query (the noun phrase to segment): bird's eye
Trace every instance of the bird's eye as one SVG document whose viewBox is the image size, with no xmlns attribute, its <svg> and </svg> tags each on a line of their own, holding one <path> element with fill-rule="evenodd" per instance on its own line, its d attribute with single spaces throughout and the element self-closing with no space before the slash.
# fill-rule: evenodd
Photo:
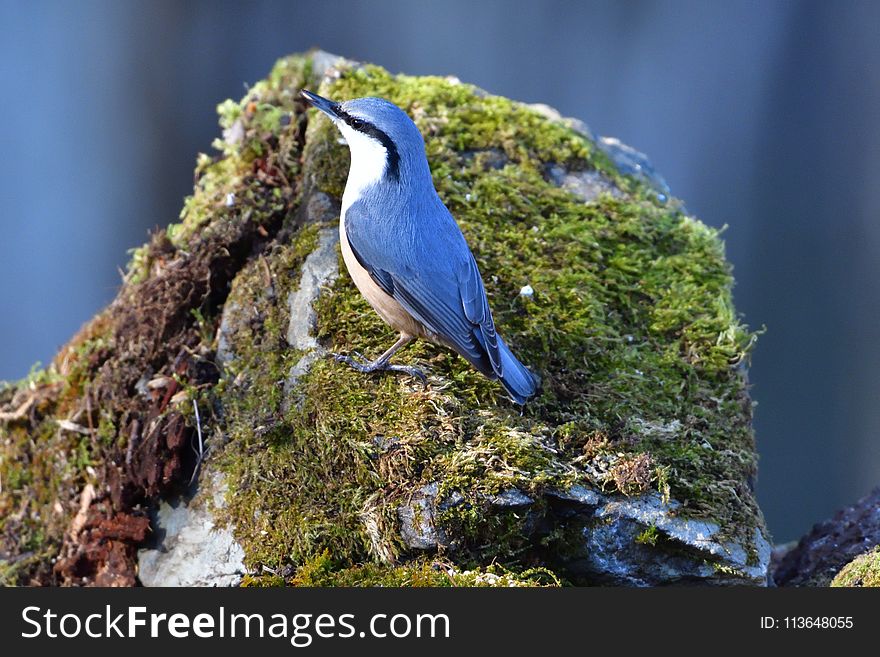
<svg viewBox="0 0 880 657">
<path fill-rule="evenodd" d="M 350 122 L 350 125 L 352 128 L 357 130 L 362 128 L 364 126 L 365 122 L 362 120 L 358 118 L 352 118 Z"/>
</svg>

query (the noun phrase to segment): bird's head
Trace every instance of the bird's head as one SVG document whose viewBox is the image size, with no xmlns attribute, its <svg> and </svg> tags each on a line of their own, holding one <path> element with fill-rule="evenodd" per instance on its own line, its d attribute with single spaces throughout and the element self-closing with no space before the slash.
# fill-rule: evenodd
<svg viewBox="0 0 880 657">
<path fill-rule="evenodd" d="M 352 168 L 369 169 L 375 178 L 399 180 L 404 169 L 411 174 L 427 168 L 423 139 L 416 125 L 404 111 L 385 99 L 374 97 L 358 98 L 342 102 L 333 101 L 303 89 L 300 93 L 310 104 L 331 118 L 344 137 L 351 151 Z"/>
</svg>

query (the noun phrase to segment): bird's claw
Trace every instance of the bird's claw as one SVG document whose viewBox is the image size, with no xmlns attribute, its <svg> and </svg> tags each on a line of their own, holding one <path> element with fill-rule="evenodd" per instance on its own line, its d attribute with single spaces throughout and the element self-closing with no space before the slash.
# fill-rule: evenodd
<svg viewBox="0 0 880 657">
<path fill-rule="evenodd" d="M 373 371 L 370 367 L 374 363 L 362 362 L 351 356 L 337 353 L 331 353 L 336 362 L 343 363 L 363 373 L 367 373 Z"/>
<path fill-rule="evenodd" d="M 382 371 L 401 372 L 419 380 L 422 384 L 423 388 L 427 388 L 428 383 L 427 378 L 423 371 L 413 366 L 391 364 L 387 362 L 374 361 L 370 362 L 355 350 L 353 353 L 357 358 L 347 355 L 335 353 L 330 353 L 337 362 L 346 364 L 363 374 Z"/>
<path fill-rule="evenodd" d="M 428 381 L 426 376 L 422 370 L 413 366 L 395 365 L 387 364 L 383 369 L 390 371 L 405 373 L 414 378 L 416 378 L 421 382 L 423 389 L 426 389 L 428 385 Z"/>
</svg>

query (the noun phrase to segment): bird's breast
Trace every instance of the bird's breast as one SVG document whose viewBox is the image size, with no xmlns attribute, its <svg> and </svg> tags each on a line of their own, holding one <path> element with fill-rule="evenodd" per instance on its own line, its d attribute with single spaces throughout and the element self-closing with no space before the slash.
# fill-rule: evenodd
<svg viewBox="0 0 880 657">
<path fill-rule="evenodd" d="M 345 210 L 347 209 L 344 205 L 339 224 L 340 236 L 340 246 L 346 267 L 357 288 L 383 320 L 393 328 L 405 335 L 417 337 L 427 337 L 426 332 L 420 323 L 414 318 L 392 297 L 385 292 L 373 279 L 368 272 L 358 261 L 352 250 L 345 228 Z"/>
</svg>

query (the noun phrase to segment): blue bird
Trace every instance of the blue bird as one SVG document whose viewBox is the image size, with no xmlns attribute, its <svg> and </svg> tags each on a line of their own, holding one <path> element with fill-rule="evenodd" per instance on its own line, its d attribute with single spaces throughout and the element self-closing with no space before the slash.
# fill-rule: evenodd
<svg viewBox="0 0 880 657">
<path fill-rule="evenodd" d="M 341 250 L 346 267 L 359 290 L 384 321 L 401 334 L 396 343 L 372 363 L 342 354 L 335 357 L 361 372 L 391 371 L 408 373 L 426 383 L 425 375 L 415 367 L 390 364 L 392 355 L 418 337 L 453 349 L 487 377 L 500 381 L 513 401 L 521 405 L 536 394 L 541 381 L 515 357 L 497 331 L 477 264 L 458 225 L 434 189 L 421 132 L 405 112 L 386 99 L 371 97 L 335 102 L 302 89 L 302 97 L 332 120 L 350 147 L 351 165 L 342 200 L 340 223 Z"/>
</svg>

